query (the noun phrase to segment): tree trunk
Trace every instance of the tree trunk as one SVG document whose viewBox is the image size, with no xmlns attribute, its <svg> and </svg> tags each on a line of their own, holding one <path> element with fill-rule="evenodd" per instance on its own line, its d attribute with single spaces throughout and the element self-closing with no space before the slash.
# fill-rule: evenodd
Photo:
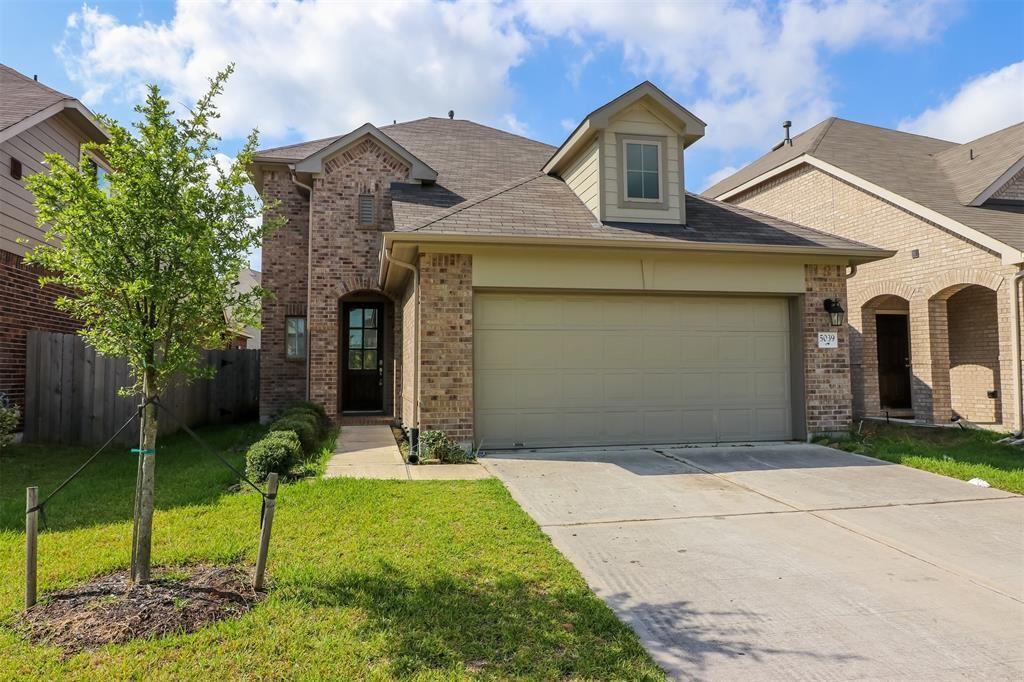
<svg viewBox="0 0 1024 682">
<path fill-rule="evenodd" d="M 155 452 L 158 426 L 156 405 L 148 401 L 143 410 L 140 426 L 139 454 L 134 521 L 131 572 L 133 582 L 144 584 L 150 581 L 150 573 L 155 480 Z M 148 368 L 143 381 L 143 393 L 147 400 L 156 397 L 152 373 Z"/>
</svg>

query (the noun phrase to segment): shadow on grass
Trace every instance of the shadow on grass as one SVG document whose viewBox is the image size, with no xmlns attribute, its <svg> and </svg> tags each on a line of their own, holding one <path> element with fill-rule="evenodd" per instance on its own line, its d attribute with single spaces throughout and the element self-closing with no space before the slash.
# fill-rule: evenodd
<svg viewBox="0 0 1024 682">
<path fill-rule="evenodd" d="M 126 445 L 111 445 L 45 507 L 46 529 L 64 530 L 130 520 L 133 508 L 137 460 Z M 35 444 L 18 444 L 0 454 L 0 529 L 24 530 L 25 487 L 38 485 L 40 499 L 44 498 L 79 467 L 94 452 L 93 448 Z M 158 509 L 213 503 L 237 481 L 237 476 L 183 432 L 158 439 L 155 502 Z M 244 469 L 244 454 L 247 447 L 262 431 L 257 423 L 209 426 L 197 432 L 239 470 Z"/>
<path fill-rule="evenodd" d="M 468 576 L 441 576 L 427 582 L 408 579 L 386 563 L 378 573 L 346 573 L 328 580 L 314 578 L 300 584 L 279 583 L 275 589 L 281 598 L 298 601 L 312 607 L 346 607 L 360 611 L 359 638 L 384 641 L 382 656 L 392 676 L 400 679 L 430 672 L 463 668 L 486 676 L 549 679 L 584 678 L 617 679 L 661 679 L 629 629 L 588 589 L 545 589 L 508 573 L 486 580 Z M 608 600 L 626 622 L 635 623 L 638 632 L 653 632 L 655 640 L 664 635 L 668 639 L 651 644 L 662 664 L 693 674 L 706 668 L 714 659 L 748 657 L 758 662 L 774 655 L 839 662 L 859 657 L 758 646 L 754 627 L 715 627 L 708 617 L 721 617 L 725 623 L 736 623 L 741 613 L 710 614 L 697 611 L 687 600 L 655 605 L 634 602 L 625 594 Z M 744 624 L 759 622 L 752 614 L 745 614 Z"/>
</svg>

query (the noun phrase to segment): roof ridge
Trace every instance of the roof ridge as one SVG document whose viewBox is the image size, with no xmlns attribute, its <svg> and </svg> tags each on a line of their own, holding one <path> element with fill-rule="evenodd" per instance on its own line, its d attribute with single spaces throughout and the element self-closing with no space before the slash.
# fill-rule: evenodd
<svg viewBox="0 0 1024 682">
<path fill-rule="evenodd" d="M 811 153 L 816 151 L 821 142 L 838 119 L 836 116 L 832 116 L 827 119 L 827 123 L 811 142 L 810 144 L 804 153 Z"/>
<path fill-rule="evenodd" d="M 38 87 L 42 88 L 60 96 L 62 99 L 69 100 L 77 100 L 77 98 L 51 87 L 41 82 L 35 78 L 31 78 L 15 69 L 5 64 L 0 64 L 0 66 L 19 78 Z"/>
<path fill-rule="evenodd" d="M 545 173 L 540 171 L 516 180 L 496 189 L 469 199 L 432 216 L 426 220 L 416 224 L 416 226 L 402 231 L 417 231 L 428 226 L 504 193 L 545 175 Z"/>
<path fill-rule="evenodd" d="M 959 144 L 950 140 L 911 132 L 898 129 L 860 121 L 838 117 L 831 118 L 858 126 L 870 128 L 886 132 L 942 142 L 955 146 Z"/>
</svg>

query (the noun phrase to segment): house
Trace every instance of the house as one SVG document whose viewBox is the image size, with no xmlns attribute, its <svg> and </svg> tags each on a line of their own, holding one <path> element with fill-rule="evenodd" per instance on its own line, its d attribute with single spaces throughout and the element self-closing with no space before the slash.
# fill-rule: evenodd
<svg viewBox="0 0 1024 682">
<path fill-rule="evenodd" d="M 259 151 L 250 169 L 256 187 L 289 221 L 263 245 L 263 286 L 274 294 L 264 302 L 261 362 L 261 414 L 265 419 L 290 402 L 309 397 L 341 421 L 398 421 L 410 428 L 443 430 L 459 441 L 501 447 L 787 439 L 850 428 L 851 408 L 847 328 L 832 317 L 846 305 L 846 273 L 891 252 L 684 191 L 686 150 L 703 136 L 706 124 L 647 81 L 590 113 L 558 148 L 451 116 L 376 127 L 369 123 L 339 136 Z"/>
<path fill-rule="evenodd" d="M 838 237 L 862 241 L 896 252 L 894 258 L 862 264 L 848 284 L 854 411 L 857 415 L 910 417 L 925 423 L 948 423 L 957 418 L 1008 430 L 1022 429 L 1021 282 L 1024 271 L 1024 122 L 963 144 L 832 118 L 798 135 L 706 191 L 705 196 L 830 233 Z"/>
<path fill-rule="evenodd" d="M 237 333 L 229 345 L 230 348 L 239 349 L 260 349 L 261 330 L 257 327 L 246 325 L 233 325 Z M 239 294 L 247 294 L 260 285 L 261 272 L 248 267 L 243 267 L 239 273 L 235 288 Z M 225 317 L 229 324 L 233 323 L 232 318 L 233 310 L 229 307 L 225 312 Z"/>
<path fill-rule="evenodd" d="M 50 88 L 0 63 L 0 392 L 10 401 L 24 408 L 25 391 L 26 335 L 31 330 L 70 333 L 79 325 L 53 306 L 56 297 L 69 292 L 58 285 L 39 286 L 40 268 L 23 264 L 22 256 L 33 246 L 42 240 L 44 231 L 36 225 L 34 199 L 23 183 L 26 176 L 45 170 L 43 159 L 45 153 L 59 153 L 76 164 L 80 159 L 82 143 L 93 141 L 106 141 L 106 135 L 89 110 L 77 100 Z M 97 161 L 97 180 L 102 181 L 103 165 Z"/>
</svg>

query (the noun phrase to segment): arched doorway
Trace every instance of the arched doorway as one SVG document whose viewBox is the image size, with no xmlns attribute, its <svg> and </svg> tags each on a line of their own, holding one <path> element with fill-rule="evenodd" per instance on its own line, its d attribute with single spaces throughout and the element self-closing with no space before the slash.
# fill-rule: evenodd
<svg viewBox="0 0 1024 682">
<path fill-rule="evenodd" d="M 912 393 L 912 381 L 909 312 L 909 300 L 896 295 L 887 294 L 874 297 L 862 306 L 862 318 L 865 329 L 864 361 L 865 369 L 865 401 L 868 414 L 886 414 L 890 416 L 910 418 L 914 416 Z"/>
</svg>

